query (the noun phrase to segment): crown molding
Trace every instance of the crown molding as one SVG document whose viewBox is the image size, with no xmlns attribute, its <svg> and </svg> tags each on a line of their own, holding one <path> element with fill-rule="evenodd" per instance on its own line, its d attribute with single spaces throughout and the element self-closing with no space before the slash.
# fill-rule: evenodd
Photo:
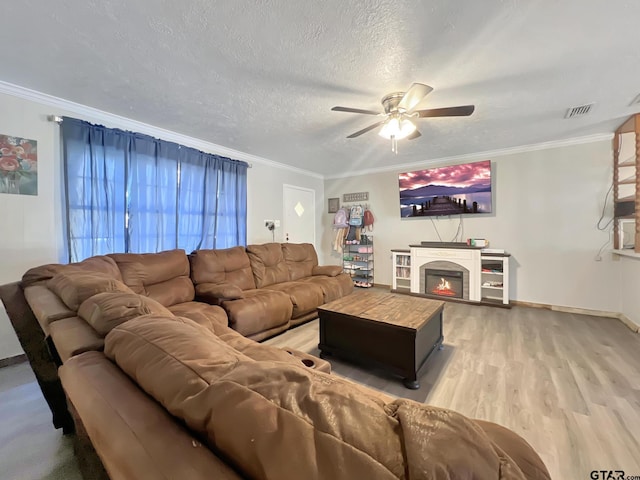
<svg viewBox="0 0 640 480">
<path fill-rule="evenodd" d="M 281 169 L 320 179 L 335 179 L 379 173 L 404 171 L 440 163 L 464 161 L 494 157 L 596 142 L 613 139 L 613 133 L 603 133 L 552 141 L 447 157 L 443 157 L 408 163 L 341 173 L 334 175 L 323 175 L 317 172 L 303 169 L 237 150 L 121 116 L 6 82 L 0 81 L 0 93 L 9 95 L 65 111 L 92 121 L 104 123 L 114 127 L 135 131 L 205 151 L 254 164 L 258 164 Z M 62 112 L 52 112 L 52 114 L 62 114 Z"/>
<path fill-rule="evenodd" d="M 9 95 L 65 111 L 92 121 L 104 123 L 114 127 L 138 132 L 194 148 L 203 151 L 228 157 L 233 159 L 246 161 L 250 164 L 258 164 L 290 171 L 323 180 L 324 176 L 318 173 L 285 164 L 262 157 L 237 150 L 193 137 L 158 127 L 64 99 L 6 82 L 0 81 L 0 93 Z M 62 115 L 62 112 L 51 112 L 51 114 Z"/>
<path fill-rule="evenodd" d="M 356 172 L 347 172 L 334 175 L 324 175 L 325 180 L 333 179 L 346 178 L 363 175 L 379 173 L 409 171 L 407 170 L 423 168 L 432 165 L 443 163 L 484 159 L 488 157 L 494 157 L 549 149 L 597 142 L 612 139 L 614 133 L 600 133 L 586 136 L 539 143 L 506 148 L 468 154 L 430 159 L 422 161 L 368 169 L 361 169 Z"/>
</svg>

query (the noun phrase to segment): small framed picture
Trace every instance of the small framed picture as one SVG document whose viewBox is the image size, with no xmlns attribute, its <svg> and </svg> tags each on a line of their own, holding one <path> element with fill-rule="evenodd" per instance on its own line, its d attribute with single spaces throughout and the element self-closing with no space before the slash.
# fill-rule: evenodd
<svg viewBox="0 0 640 480">
<path fill-rule="evenodd" d="M 340 199 L 338 198 L 329 198 L 328 201 L 328 213 L 335 213 L 339 210 L 340 206 Z"/>
</svg>

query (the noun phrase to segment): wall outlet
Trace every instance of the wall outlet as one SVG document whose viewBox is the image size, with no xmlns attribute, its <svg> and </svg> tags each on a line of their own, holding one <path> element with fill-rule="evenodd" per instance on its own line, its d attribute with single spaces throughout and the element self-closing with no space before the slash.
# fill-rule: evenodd
<svg viewBox="0 0 640 480">
<path fill-rule="evenodd" d="M 266 219 L 265 218 L 264 223 L 265 227 L 268 227 L 273 221 L 274 220 Z"/>
<path fill-rule="evenodd" d="M 274 224 L 276 228 L 278 228 L 282 225 L 281 224 L 280 220 L 274 220 Z"/>
</svg>

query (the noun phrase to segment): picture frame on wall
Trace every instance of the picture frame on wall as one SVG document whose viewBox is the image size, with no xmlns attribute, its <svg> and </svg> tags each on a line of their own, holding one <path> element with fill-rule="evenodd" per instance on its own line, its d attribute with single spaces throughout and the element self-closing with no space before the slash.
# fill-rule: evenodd
<svg viewBox="0 0 640 480">
<path fill-rule="evenodd" d="M 35 140 L 4 134 L 0 134 L 0 194 L 37 195 L 38 185 L 38 174 L 37 141 Z"/>
<path fill-rule="evenodd" d="M 329 198 L 328 201 L 328 213 L 335 213 L 339 210 L 340 206 L 340 199 L 338 198 Z"/>
</svg>

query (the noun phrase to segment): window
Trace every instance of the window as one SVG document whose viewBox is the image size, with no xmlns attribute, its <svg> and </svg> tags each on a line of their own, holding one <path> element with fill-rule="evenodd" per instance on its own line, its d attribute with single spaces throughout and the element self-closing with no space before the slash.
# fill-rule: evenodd
<svg viewBox="0 0 640 480">
<path fill-rule="evenodd" d="M 65 170 L 66 224 L 67 244 L 70 261 L 78 261 L 90 256 L 118 252 L 154 252 L 182 247 L 187 252 L 201 248 L 223 248 L 246 244 L 246 163 L 222 157 L 136 133 L 112 129 L 65 117 L 62 124 L 63 149 Z"/>
</svg>

